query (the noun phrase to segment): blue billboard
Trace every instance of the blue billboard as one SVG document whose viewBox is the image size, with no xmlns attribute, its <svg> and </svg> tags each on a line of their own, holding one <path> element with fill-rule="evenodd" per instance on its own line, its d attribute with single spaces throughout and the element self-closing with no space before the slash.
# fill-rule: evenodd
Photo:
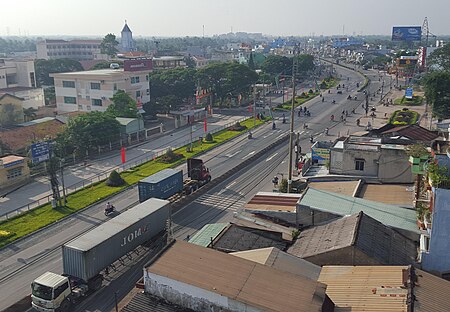
<svg viewBox="0 0 450 312">
<path fill-rule="evenodd" d="M 395 41 L 420 41 L 422 33 L 421 26 L 404 26 L 400 27 L 393 27 L 392 36 L 392 40 Z"/>
<path fill-rule="evenodd" d="M 39 163 L 48 160 L 50 156 L 50 144 L 47 140 L 42 142 L 38 142 L 31 145 L 31 149 L 32 161 L 34 163 Z"/>
<path fill-rule="evenodd" d="M 405 93 L 405 98 L 408 99 L 412 99 L 413 97 L 413 88 L 406 88 Z"/>
</svg>

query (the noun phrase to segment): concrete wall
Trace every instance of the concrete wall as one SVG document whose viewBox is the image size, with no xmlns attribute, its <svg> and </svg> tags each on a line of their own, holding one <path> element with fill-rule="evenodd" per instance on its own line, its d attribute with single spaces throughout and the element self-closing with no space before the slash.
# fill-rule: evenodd
<svg viewBox="0 0 450 312">
<path fill-rule="evenodd" d="M 26 160 L 23 161 L 25 162 L 10 167 L 4 168 L 4 166 L 0 164 L 0 190 L 2 190 L 6 189 L 20 185 L 24 183 L 30 179 L 30 171 L 28 166 L 26 162 Z M 22 168 L 22 175 L 18 176 L 14 178 L 10 179 L 7 178 L 8 174 L 8 171 L 17 169 L 18 168 Z"/>
<path fill-rule="evenodd" d="M 170 302 L 195 311 L 226 312 L 237 311 L 254 312 L 263 312 L 263 310 L 259 309 L 221 295 L 215 292 L 206 290 L 159 275 L 149 272 L 144 268 L 144 282 L 145 292 L 149 293 L 164 299 Z"/>
</svg>

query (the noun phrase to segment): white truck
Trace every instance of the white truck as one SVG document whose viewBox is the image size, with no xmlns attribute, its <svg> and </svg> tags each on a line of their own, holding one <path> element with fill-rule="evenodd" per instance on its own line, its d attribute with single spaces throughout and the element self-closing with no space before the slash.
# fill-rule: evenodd
<svg viewBox="0 0 450 312">
<path fill-rule="evenodd" d="M 32 293 L 32 307 L 38 311 L 47 312 L 64 312 L 72 310 L 72 306 L 79 300 L 101 288 L 103 279 L 102 271 L 108 268 L 117 260 L 132 251 L 137 247 L 164 232 L 170 209 L 169 202 L 165 200 L 151 198 L 143 202 L 62 246 L 63 269 L 64 275 L 47 272 L 35 279 L 31 285 Z"/>
</svg>

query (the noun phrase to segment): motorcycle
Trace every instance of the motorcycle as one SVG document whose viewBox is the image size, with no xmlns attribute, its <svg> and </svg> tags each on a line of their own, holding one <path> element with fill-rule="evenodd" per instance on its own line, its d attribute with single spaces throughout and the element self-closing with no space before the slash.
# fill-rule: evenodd
<svg viewBox="0 0 450 312">
<path fill-rule="evenodd" d="M 349 100 L 351 100 L 352 98 L 349 94 L 347 98 Z"/>
<path fill-rule="evenodd" d="M 322 102 L 324 102 L 324 97 L 322 97 Z"/>
<path fill-rule="evenodd" d="M 332 104 L 335 104 L 337 102 L 334 100 L 332 100 Z"/>
<path fill-rule="evenodd" d="M 115 207 L 111 205 L 110 207 L 106 207 L 104 210 L 104 212 L 105 216 L 109 216 L 110 214 L 114 213 L 115 209 Z"/>
<path fill-rule="evenodd" d="M 252 134 L 249 130 L 248 135 L 248 139 L 252 139 Z"/>
<path fill-rule="evenodd" d="M 330 120 L 333 121 L 334 121 L 334 115 L 331 115 Z"/>
</svg>

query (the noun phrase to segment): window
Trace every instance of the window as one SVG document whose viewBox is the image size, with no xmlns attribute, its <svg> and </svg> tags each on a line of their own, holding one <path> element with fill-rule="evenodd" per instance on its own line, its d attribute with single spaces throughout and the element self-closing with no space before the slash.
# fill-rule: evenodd
<svg viewBox="0 0 450 312">
<path fill-rule="evenodd" d="M 100 99 L 92 99 L 91 102 L 92 102 L 92 106 L 102 106 L 102 100 Z"/>
<path fill-rule="evenodd" d="M 364 159 L 355 159 L 355 170 L 362 171 L 364 171 L 364 167 L 365 161 Z"/>
<path fill-rule="evenodd" d="M 76 104 L 76 98 L 74 97 L 64 97 L 64 103 L 67 104 Z"/>
<path fill-rule="evenodd" d="M 32 87 L 36 87 L 35 78 L 35 74 L 34 72 L 30 72 L 30 79 L 31 85 Z"/>
<path fill-rule="evenodd" d="M 115 83 L 113 87 L 115 92 L 117 89 L 117 84 Z"/>
<path fill-rule="evenodd" d="M 136 98 L 139 98 L 141 95 L 141 91 L 136 91 Z"/>
<path fill-rule="evenodd" d="M 96 90 L 100 90 L 101 88 L 101 87 L 100 83 L 95 83 L 91 82 L 90 84 L 90 88 Z"/>
<path fill-rule="evenodd" d="M 140 81 L 140 77 L 138 76 L 136 77 L 131 77 L 131 84 L 139 83 Z"/>
<path fill-rule="evenodd" d="M 63 82 L 63 87 L 68 88 L 75 88 L 75 81 L 63 81 L 62 84 Z"/>
<path fill-rule="evenodd" d="M 54 289 L 54 294 L 53 298 L 55 299 L 59 297 L 67 288 L 68 290 L 68 283 L 65 283 L 61 285 Z"/>
<path fill-rule="evenodd" d="M 8 180 L 16 178 L 20 176 L 22 176 L 22 167 L 18 167 L 20 168 L 15 168 L 7 171 L 7 178 Z"/>
</svg>

